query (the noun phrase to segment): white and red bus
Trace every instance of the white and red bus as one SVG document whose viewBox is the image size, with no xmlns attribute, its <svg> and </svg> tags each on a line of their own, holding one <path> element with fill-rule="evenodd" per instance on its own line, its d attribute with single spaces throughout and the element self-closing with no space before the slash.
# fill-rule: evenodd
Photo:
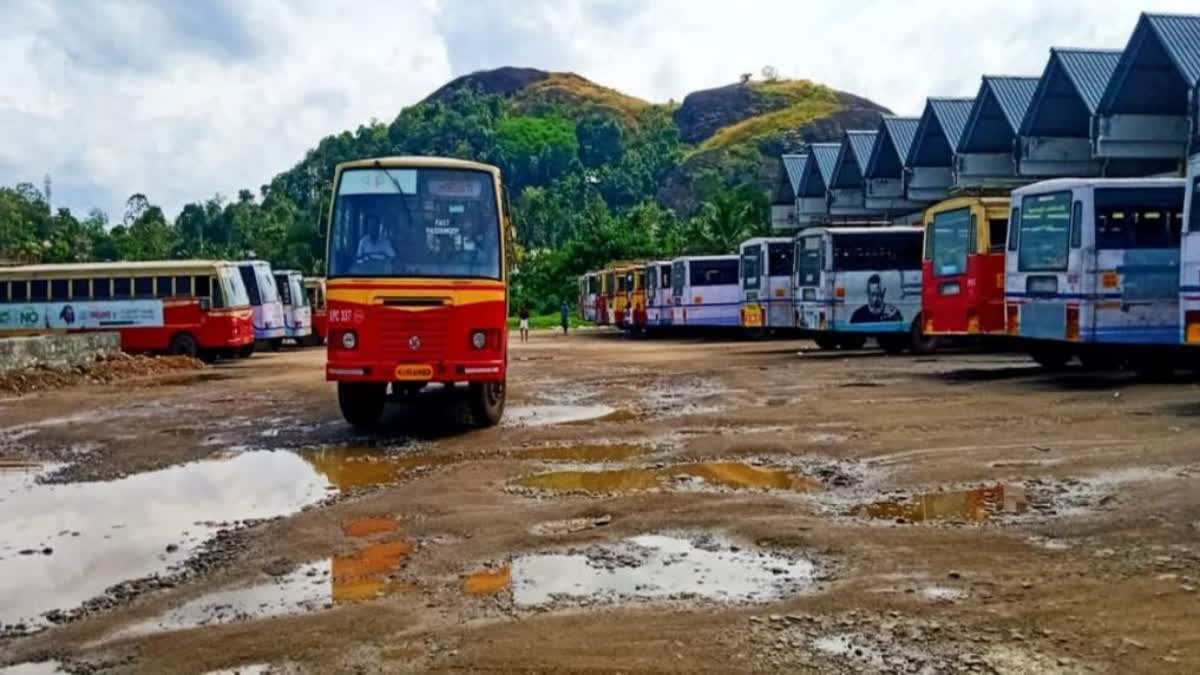
<svg viewBox="0 0 1200 675">
<path fill-rule="evenodd" d="M 254 340 L 250 302 L 236 264 L 220 261 L 163 261 L 31 265 L 0 268 L 0 336 L 90 331 L 119 331 L 122 349 L 133 352 L 157 352 L 193 356 L 211 360 L 220 356 L 233 357 L 243 352 Z"/>
</svg>

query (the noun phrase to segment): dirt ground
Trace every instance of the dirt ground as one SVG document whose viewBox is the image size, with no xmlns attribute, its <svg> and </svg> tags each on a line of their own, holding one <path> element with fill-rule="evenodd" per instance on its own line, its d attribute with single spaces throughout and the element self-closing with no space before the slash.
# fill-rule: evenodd
<svg viewBox="0 0 1200 675">
<path fill-rule="evenodd" d="M 0 401 L 0 599 L 0 662 L 20 672 L 366 672 L 423 671 L 1156 672 L 1200 673 L 1200 390 L 1194 378 L 1148 383 L 1128 374 L 1045 373 L 1020 355 L 946 352 L 927 357 L 887 357 L 873 351 L 824 353 L 804 341 L 633 340 L 595 330 L 564 337 L 547 332 L 512 347 L 507 418 L 498 428 L 470 432 L 448 426 L 445 395 L 427 394 L 413 407 L 393 407 L 379 433 L 358 436 L 340 420 L 333 387 L 323 380 L 323 350 L 300 350 L 119 383 L 91 384 Z"/>
</svg>

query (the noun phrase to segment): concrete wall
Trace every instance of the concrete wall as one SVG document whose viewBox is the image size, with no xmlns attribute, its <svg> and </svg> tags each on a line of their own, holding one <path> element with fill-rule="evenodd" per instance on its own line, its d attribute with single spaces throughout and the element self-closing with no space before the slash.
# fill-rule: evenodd
<svg viewBox="0 0 1200 675">
<path fill-rule="evenodd" d="M 101 354 L 120 352 L 120 335 L 114 332 L 94 332 L 69 334 L 6 338 L 0 339 L 0 373 L 37 366 L 60 368 L 88 364 Z"/>
</svg>

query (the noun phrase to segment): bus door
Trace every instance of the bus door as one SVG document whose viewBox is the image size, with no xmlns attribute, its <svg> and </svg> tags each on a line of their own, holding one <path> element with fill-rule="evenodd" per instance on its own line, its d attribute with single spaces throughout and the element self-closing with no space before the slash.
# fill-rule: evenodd
<svg viewBox="0 0 1200 675">
<path fill-rule="evenodd" d="M 828 268 L 826 250 L 828 238 L 819 234 L 798 238 L 796 245 L 796 276 L 794 294 L 797 327 L 809 330 L 827 330 L 829 325 L 832 296 L 832 274 L 825 272 Z"/>
<path fill-rule="evenodd" d="M 1182 320 L 1183 341 L 1187 344 L 1200 345 L 1200 151 L 1189 158 L 1185 205 L 1187 217 L 1187 226 L 1182 236 L 1181 253 L 1180 309 Z"/>
<path fill-rule="evenodd" d="M 1095 230 L 1095 274 L 1092 278 L 1097 285 L 1093 333 L 1096 341 L 1141 344 L 1177 344 L 1179 331 L 1178 315 L 1180 237 L 1184 191 L 1181 187 L 1139 187 L 1095 188 L 1092 201 Z M 1068 335 L 1073 328 L 1069 315 L 1067 325 Z"/>
</svg>

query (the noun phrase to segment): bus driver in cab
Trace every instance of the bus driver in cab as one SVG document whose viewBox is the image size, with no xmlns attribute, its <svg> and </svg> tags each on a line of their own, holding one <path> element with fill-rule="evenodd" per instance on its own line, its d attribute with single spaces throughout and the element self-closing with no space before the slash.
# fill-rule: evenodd
<svg viewBox="0 0 1200 675">
<path fill-rule="evenodd" d="M 396 252 L 385 232 L 380 217 L 372 212 L 364 215 L 365 231 L 359 242 L 355 258 L 355 268 L 379 268 L 381 263 L 391 262 L 396 256 Z"/>
</svg>

